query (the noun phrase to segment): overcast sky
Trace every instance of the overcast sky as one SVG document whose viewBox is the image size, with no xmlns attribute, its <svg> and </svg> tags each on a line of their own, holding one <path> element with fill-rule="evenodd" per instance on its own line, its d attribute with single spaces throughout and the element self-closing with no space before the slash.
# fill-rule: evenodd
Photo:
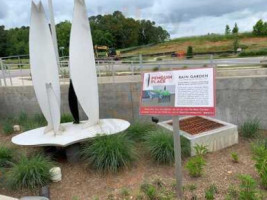
<svg viewBox="0 0 267 200">
<path fill-rule="evenodd" d="M 88 12 L 88 16 L 100 14 L 106 14 L 111 13 L 116 10 L 120 10 L 127 16 L 137 19 L 149 19 L 154 21 L 159 25 L 168 30 L 172 38 L 184 36 L 199 35 L 203 35 L 209 33 L 224 33 L 225 25 L 229 24 L 231 29 L 236 21 L 241 32 L 247 31 L 251 31 L 253 26 L 257 20 L 262 19 L 267 21 L 267 4 L 266 0 L 86 0 Z M 8 28 L 19 27 L 24 25 L 29 26 L 29 21 L 31 0 L 0 0 L 0 25 L 4 25 Z M 54 0 L 55 19 L 57 23 L 66 20 L 71 20 L 74 0 Z M 44 6 L 47 7 L 47 0 L 43 0 Z"/>
</svg>

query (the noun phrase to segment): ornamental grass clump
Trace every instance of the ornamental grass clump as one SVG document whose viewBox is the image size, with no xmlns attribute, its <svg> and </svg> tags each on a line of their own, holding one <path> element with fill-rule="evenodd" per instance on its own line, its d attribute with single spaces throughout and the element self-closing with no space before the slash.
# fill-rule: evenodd
<svg viewBox="0 0 267 200">
<path fill-rule="evenodd" d="M 137 141 L 142 141 L 146 134 L 151 131 L 155 131 L 157 128 L 157 127 L 154 123 L 150 122 L 144 122 L 138 121 L 134 123 L 127 129 L 126 133 L 129 138 L 134 140 Z"/>
<path fill-rule="evenodd" d="M 241 127 L 241 135 L 246 138 L 255 138 L 259 136 L 260 130 L 259 132 L 260 128 L 260 123 L 259 119 L 255 118 L 254 119 L 250 119 L 245 122 L 244 123 Z"/>
<path fill-rule="evenodd" d="M 31 189 L 44 186 L 48 184 L 50 180 L 50 175 L 49 171 L 53 166 L 53 162 L 48 158 L 40 154 L 29 157 L 27 157 L 23 155 L 17 163 L 13 164 L 11 168 L 7 171 L 5 178 L 8 185 L 9 186 L 14 189 L 20 189 L 24 188 Z"/>
<path fill-rule="evenodd" d="M 13 149 L 3 146 L 0 146 L 0 168 L 4 168 L 12 166 L 11 165 L 14 161 L 15 153 Z"/>
<path fill-rule="evenodd" d="M 260 177 L 262 187 L 263 186 L 266 190 L 267 188 L 267 150 L 265 140 L 258 142 L 253 144 L 252 146 L 253 158 L 255 161 L 255 167 Z"/>
<path fill-rule="evenodd" d="M 152 156 L 153 160 L 159 164 L 172 164 L 174 161 L 174 146 L 173 135 L 171 132 L 164 129 L 157 129 L 159 130 L 149 132 L 144 138 L 144 143 L 150 155 Z M 181 136 L 181 149 L 182 157 L 184 158 L 189 156 L 190 154 L 190 142 L 185 138 Z"/>
<path fill-rule="evenodd" d="M 151 156 L 152 156 L 153 160 L 159 164 L 172 164 L 174 161 L 174 147 L 173 136 L 170 132 L 160 129 L 159 130 L 151 132 L 148 133 L 144 138 L 146 147 Z"/>
<path fill-rule="evenodd" d="M 123 134 L 118 135 L 106 135 L 98 136 L 93 140 L 85 144 L 82 149 L 82 156 L 89 166 L 92 166 L 93 168 L 102 172 L 108 172 L 117 173 L 121 169 L 129 166 L 136 158 L 136 154 L 134 148 L 134 143 L 128 137 Z"/>
</svg>

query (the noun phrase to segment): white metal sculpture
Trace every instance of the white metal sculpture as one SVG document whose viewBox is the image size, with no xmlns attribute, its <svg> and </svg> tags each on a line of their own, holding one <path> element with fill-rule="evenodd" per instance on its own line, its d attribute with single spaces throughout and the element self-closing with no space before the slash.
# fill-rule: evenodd
<svg viewBox="0 0 267 200">
<path fill-rule="evenodd" d="M 91 35 L 90 27 L 85 4 L 84 0 L 75 0 L 74 9 L 70 40 L 70 46 L 69 53 L 70 51 L 69 62 L 70 74 L 73 84 L 74 89 L 81 106 L 89 119 L 88 126 L 96 124 L 99 122 L 99 104 L 98 89 L 96 69 L 95 62 L 93 46 Z"/>
<path fill-rule="evenodd" d="M 33 84 L 36 96 L 42 112 L 46 119 L 48 123 L 47 127 L 44 132 L 47 132 L 53 130 L 55 134 L 58 133 L 60 124 L 60 88 L 56 55 L 54 49 L 52 37 L 50 31 L 49 26 L 46 19 L 43 6 L 40 1 L 37 5 L 32 1 L 31 18 L 29 42 L 30 48 L 29 46 L 30 54 L 31 72 Z"/>
<path fill-rule="evenodd" d="M 30 58 L 33 83 L 37 99 L 43 113 L 48 123 L 48 127 L 43 127 L 28 131 L 18 135 L 12 138 L 12 142 L 19 145 L 44 146 L 67 146 L 94 137 L 98 134 L 113 134 L 121 132 L 128 128 L 130 123 L 124 120 L 118 119 L 99 119 L 99 101 L 97 79 L 92 39 L 84 0 L 75 0 L 73 20 L 70 42 L 70 73 L 75 91 L 78 99 L 83 109 L 88 117 L 88 121 L 83 121 L 79 124 L 68 123 L 60 124 L 60 89 L 59 78 L 56 55 L 51 34 L 49 28 L 48 22 L 46 20 L 42 3 L 36 4 L 32 1 L 32 9 L 30 33 Z"/>
</svg>

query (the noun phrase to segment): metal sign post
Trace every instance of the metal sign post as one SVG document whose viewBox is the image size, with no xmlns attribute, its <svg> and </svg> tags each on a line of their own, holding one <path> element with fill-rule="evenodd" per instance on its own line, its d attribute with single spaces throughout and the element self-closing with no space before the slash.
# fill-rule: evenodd
<svg viewBox="0 0 267 200">
<path fill-rule="evenodd" d="M 175 166 L 176 184 L 176 191 L 178 199 L 182 199 L 183 195 L 182 186 L 182 170 L 181 161 L 182 163 L 181 156 L 181 145 L 180 138 L 179 121 L 179 116 L 173 116 L 173 130 L 174 146 L 175 162 Z"/>
</svg>

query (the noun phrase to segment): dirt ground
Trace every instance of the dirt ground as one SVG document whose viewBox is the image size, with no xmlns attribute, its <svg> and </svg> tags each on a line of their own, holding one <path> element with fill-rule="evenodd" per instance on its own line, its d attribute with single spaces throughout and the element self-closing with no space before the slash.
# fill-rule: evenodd
<svg viewBox="0 0 267 200">
<path fill-rule="evenodd" d="M 106 198 L 111 194 L 115 195 L 115 199 L 124 199 L 119 197 L 123 187 L 126 188 L 130 191 L 130 195 L 129 199 L 135 199 L 136 194 L 138 194 L 141 184 L 146 181 L 149 182 L 156 178 L 160 178 L 165 183 L 167 187 L 171 187 L 175 181 L 175 170 L 174 166 L 164 166 L 155 164 L 143 151 L 139 151 L 140 153 L 139 158 L 130 169 L 126 169 L 118 174 L 111 174 L 105 175 L 97 173 L 93 170 L 89 170 L 83 163 L 71 164 L 64 162 L 57 164 L 62 168 L 63 180 L 59 183 L 52 183 L 50 186 L 51 200 L 88 200 L 97 197 L 101 200 L 108 199 Z M 210 153 L 206 156 L 207 164 L 204 170 L 203 176 L 199 178 L 191 178 L 186 170 L 183 169 L 183 185 L 195 184 L 197 188 L 195 192 L 199 199 L 204 199 L 204 190 L 213 183 L 217 186 L 219 192 L 216 196 L 216 200 L 223 200 L 227 192 L 228 187 L 233 184 L 237 187 L 239 183 L 237 175 L 242 174 L 249 174 L 259 182 L 259 178 L 255 170 L 250 149 L 250 145 L 251 141 L 240 139 L 239 144 L 233 146 L 223 150 L 212 153 Z M 0 194 L 18 197 L 29 195 L 38 194 L 38 191 L 29 191 L 25 190 L 21 191 L 9 191 L 5 188 L 0 188 Z M 0 133 L 0 144 L 10 145 L 13 146 L 10 141 L 12 136 L 4 136 Z M 240 162 L 236 164 L 232 162 L 231 157 L 232 152 L 238 153 Z M 41 150 L 39 149 L 15 147 L 23 151 Z M 185 166 L 186 161 L 185 159 L 181 165 Z M 187 196 L 189 192 L 185 192 L 185 196 Z M 266 196 L 267 193 L 262 190 Z"/>
</svg>

